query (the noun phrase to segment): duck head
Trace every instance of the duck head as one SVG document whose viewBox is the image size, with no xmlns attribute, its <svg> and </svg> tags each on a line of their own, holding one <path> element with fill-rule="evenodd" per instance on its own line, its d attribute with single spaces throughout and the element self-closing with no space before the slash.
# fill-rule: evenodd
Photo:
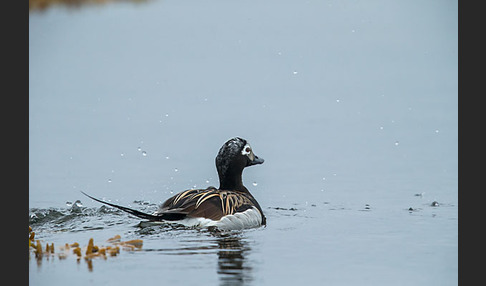
<svg viewBox="0 0 486 286">
<path fill-rule="evenodd" d="M 250 145 L 246 140 L 239 137 L 234 137 L 225 142 L 222 147 L 221 147 L 215 160 L 220 182 L 220 189 L 232 189 L 239 190 L 237 189 L 248 190 L 243 186 L 241 177 L 244 168 L 250 166 L 264 163 L 264 159 L 255 155 Z"/>
</svg>

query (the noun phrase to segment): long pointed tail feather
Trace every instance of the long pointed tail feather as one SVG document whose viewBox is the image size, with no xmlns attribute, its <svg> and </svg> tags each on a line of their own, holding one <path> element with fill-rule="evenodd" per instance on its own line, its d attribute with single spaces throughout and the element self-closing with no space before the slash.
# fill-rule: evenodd
<svg viewBox="0 0 486 286">
<path fill-rule="evenodd" d="M 93 197 L 81 191 L 84 195 L 98 202 L 114 207 L 131 214 L 143 219 L 147 219 L 151 221 L 162 221 L 164 220 L 164 216 L 151 215 L 151 214 L 144 213 L 140 211 L 118 205 L 103 201 L 99 199 Z"/>
</svg>

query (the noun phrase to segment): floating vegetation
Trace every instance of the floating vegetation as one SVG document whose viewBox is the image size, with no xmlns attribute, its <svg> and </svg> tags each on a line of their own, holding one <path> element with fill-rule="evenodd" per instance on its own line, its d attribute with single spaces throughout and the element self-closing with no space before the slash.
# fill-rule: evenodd
<svg viewBox="0 0 486 286">
<path fill-rule="evenodd" d="M 106 241 L 109 245 L 100 245 L 102 246 L 95 245 L 93 237 L 89 239 L 87 246 L 81 247 L 78 242 L 66 243 L 56 249 L 54 243 L 45 243 L 45 248 L 42 247 L 43 243 L 39 240 L 35 240 L 35 233 L 29 225 L 29 260 L 31 257 L 32 252 L 39 265 L 40 265 L 43 259 L 51 259 L 57 256 L 59 260 L 64 260 L 70 255 L 75 257 L 78 262 L 83 258 L 86 262 L 90 271 L 94 270 L 93 269 L 92 259 L 99 258 L 106 260 L 108 256 L 113 257 L 118 255 L 121 249 L 128 251 L 140 250 L 143 245 L 143 240 L 139 239 L 130 240 L 126 241 L 122 241 L 120 235 L 116 235 Z"/>
<path fill-rule="evenodd" d="M 297 209 L 292 207 L 291 208 L 277 207 L 268 207 L 268 209 L 283 210 L 297 211 Z"/>
</svg>

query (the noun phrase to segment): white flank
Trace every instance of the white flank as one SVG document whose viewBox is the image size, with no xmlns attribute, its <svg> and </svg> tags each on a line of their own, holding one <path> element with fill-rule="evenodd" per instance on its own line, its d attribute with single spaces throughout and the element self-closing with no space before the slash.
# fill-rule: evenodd
<svg viewBox="0 0 486 286">
<path fill-rule="evenodd" d="M 214 225 L 223 230 L 230 230 L 252 228 L 261 226 L 262 217 L 260 213 L 257 208 L 253 207 L 252 208 L 240 213 L 237 213 L 233 215 L 229 215 L 225 216 L 218 221 L 216 221 Z"/>
<path fill-rule="evenodd" d="M 215 226 L 221 230 L 235 230 L 242 229 L 253 228 L 261 226 L 262 217 L 259 211 L 254 207 L 243 212 L 225 216 L 217 221 L 205 218 L 186 218 L 182 220 L 176 221 L 165 221 L 165 223 L 175 223 L 183 225 L 189 227 L 206 227 Z"/>
</svg>

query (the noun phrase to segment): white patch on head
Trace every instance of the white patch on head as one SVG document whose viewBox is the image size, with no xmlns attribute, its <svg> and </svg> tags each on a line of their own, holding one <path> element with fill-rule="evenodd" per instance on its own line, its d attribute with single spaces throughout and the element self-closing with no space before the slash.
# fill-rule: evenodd
<svg viewBox="0 0 486 286">
<path fill-rule="evenodd" d="M 247 143 L 243 148 L 241 152 L 242 155 L 247 155 L 251 154 L 251 146 Z"/>
<path fill-rule="evenodd" d="M 246 155 L 252 162 L 255 158 L 255 157 L 252 150 L 251 146 L 247 143 L 243 148 L 241 152 L 241 154 L 245 156 Z"/>
</svg>

